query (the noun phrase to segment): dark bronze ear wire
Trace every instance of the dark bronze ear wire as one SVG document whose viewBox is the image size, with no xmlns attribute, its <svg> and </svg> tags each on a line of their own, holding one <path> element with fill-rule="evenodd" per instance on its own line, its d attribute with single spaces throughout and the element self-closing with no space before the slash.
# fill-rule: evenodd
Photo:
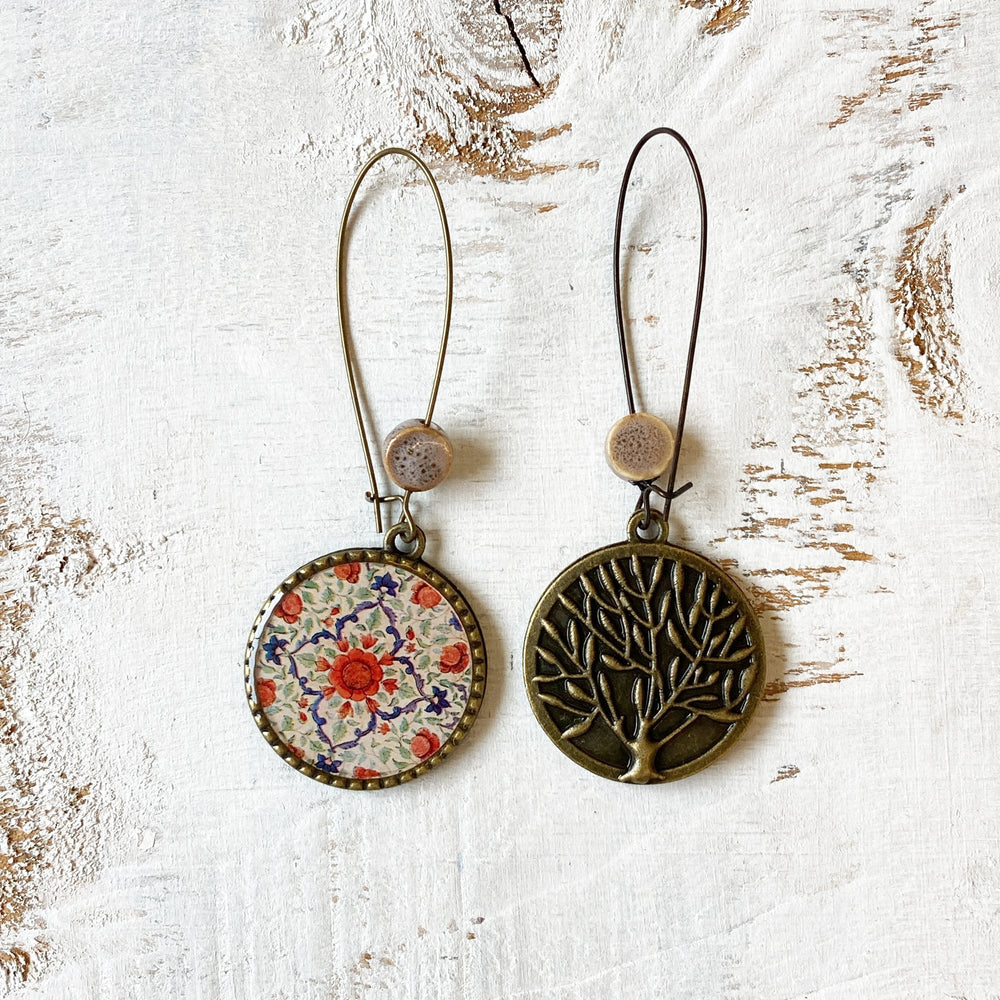
<svg viewBox="0 0 1000 1000">
<path fill-rule="evenodd" d="M 639 488 L 640 498 L 627 524 L 626 540 L 584 554 L 559 573 L 542 594 L 530 618 L 524 642 L 524 678 L 531 707 L 542 728 L 564 755 L 601 777 L 631 784 L 669 782 L 694 773 L 715 760 L 741 735 L 761 697 L 766 679 L 764 642 L 755 610 L 734 580 L 720 566 L 690 550 L 668 542 L 670 502 L 692 485 L 674 488 L 692 374 L 706 269 L 707 202 L 697 163 L 686 141 L 674 129 L 656 128 L 641 139 L 630 156 L 622 182 L 615 225 L 614 290 L 622 368 L 629 411 L 612 425 L 605 441 L 605 457 L 613 474 Z M 658 133 L 673 136 L 685 150 L 695 176 L 701 208 L 701 252 L 695 304 L 676 433 L 657 415 L 635 409 L 621 298 L 620 251 L 623 211 L 631 170 L 642 147 Z M 665 500 L 663 512 L 650 506 L 654 493 Z M 662 490 L 655 482 L 669 473 L 668 486 Z"/>
<path fill-rule="evenodd" d="M 661 516 L 664 522 L 668 522 L 672 501 L 692 487 L 691 481 L 675 490 L 674 486 L 684 427 L 700 319 L 706 270 L 707 208 L 705 192 L 697 161 L 688 143 L 675 129 L 660 126 L 650 131 L 640 139 L 632 152 L 625 169 L 619 195 L 615 225 L 613 260 L 613 287 L 620 353 L 629 413 L 636 414 L 623 313 L 620 275 L 621 233 L 625 200 L 632 170 L 638 155 L 647 142 L 657 135 L 668 135 L 675 139 L 686 153 L 695 179 L 700 205 L 700 245 L 699 266 L 694 308 L 681 399 L 667 486 L 665 490 L 648 481 L 640 481 L 635 484 L 641 491 L 635 509 L 644 511 L 638 528 L 643 531 L 650 529 L 653 516 Z M 651 509 L 650 500 L 652 492 L 665 499 L 662 516 Z"/>
<path fill-rule="evenodd" d="M 431 187 L 437 206 L 444 242 L 446 267 L 445 313 L 436 367 L 426 414 L 422 421 L 425 427 L 430 426 L 441 381 L 449 334 L 452 309 L 453 269 L 451 242 L 446 213 L 438 186 L 426 163 L 409 149 L 385 148 L 370 158 L 358 173 L 345 204 L 338 239 L 338 265 L 337 296 L 338 318 L 344 358 L 355 417 L 363 450 L 371 488 L 365 498 L 373 504 L 377 531 L 382 532 L 381 504 L 394 501 L 401 504 L 401 519 L 390 531 L 403 542 L 409 544 L 417 538 L 419 531 L 410 512 L 409 504 L 412 490 L 406 489 L 402 495 L 382 495 L 378 486 L 369 442 L 362 415 L 356 375 L 348 337 L 344 305 L 346 234 L 350 213 L 360 186 L 371 168 L 384 157 L 394 154 L 410 159 L 422 172 Z"/>
</svg>

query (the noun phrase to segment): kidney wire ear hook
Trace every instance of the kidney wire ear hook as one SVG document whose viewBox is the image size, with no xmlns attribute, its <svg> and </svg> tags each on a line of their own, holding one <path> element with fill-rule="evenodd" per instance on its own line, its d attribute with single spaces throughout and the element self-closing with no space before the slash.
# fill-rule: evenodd
<svg viewBox="0 0 1000 1000">
<path fill-rule="evenodd" d="M 615 225 L 613 267 L 614 298 L 622 367 L 629 411 L 633 416 L 636 412 L 630 370 L 622 303 L 620 268 L 621 233 L 625 200 L 632 169 L 639 153 L 648 141 L 660 134 L 671 136 L 678 142 L 688 157 L 695 179 L 700 205 L 700 256 L 694 308 L 683 385 L 667 487 L 662 489 L 649 479 L 634 483 L 641 491 L 635 509 L 644 511 L 639 527 L 642 531 L 649 530 L 654 513 L 650 505 L 651 494 L 655 493 L 664 499 L 663 522 L 668 522 L 672 501 L 692 487 L 691 481 L 675 490 L 674 486 L 685 421 L 701 312 L 706 269 L 707 211 L 705 191 L 696 158 L 687 142 L 676 130 L 661 126 L 650 131 L 639 140 L 626 165 L 620 191 Z"/>
<path fill-rule="evenodd" d="M 426 489 L 440 481 L 443 475 L 429 485 L 407 487 L 402 494 L 384 495 L 380 493 L 362 413 L 355 368 L 348 337 L 344 303 L 346 235 L 350 212 L 361 184 L 369 171 L 379 160 L 391 154 L 403 156 L 417 165 L 427 180 L 434 195 L 442 228 L 446 266 L 445 313 L 435 372 L 426 413 L 422 421 L 411 422 L 429 429 L 440 385 L 448 340 L 452 308 L 453 271 L 451 242 L 446 214 L 439 189 L 426 163 L 410 150 L 392 147 L 384 149 L 370 158 L 357 175 L 346 202 L 341 223 L 338 242 L 337 306 L 343 352 L 355 416 L 371 487 L 365 498 L 373 504 L 377 531 L 382 532 L 381 504 L 395 501 L 401 504 L 400 520 L 389 531 L 386 537 L 387 545 L 397 537 L 406 545 L 422 539 L 422 533 L 415 523 L 410 510 L 410 496 L 417 489 Z M 447 448 L 450 462 L 450 445 L 441 433 L 441 439 Z M 390 438 L 403 428 L 404 424 L 390 434 Z"/>
<path fill-rule="evenodd" d="M 605 459 L 613 474 L 639 488 L 640 500 L 628 520 L 624 540 L 587 552 L 559 572 L 542 594 L 530 618 L 524 642 L 524 682 L 533 713 L 550 739 L 570 759 L 603 778 L 631 784 L 654 784 L 687 777 L 715 760 L 744 732 L 766 686 L 764 638 L 753 605 L 723 568 L 689 548 L 670 543 L 668 517 L 672 501 L 691 486 L 675 487 L 706 273 L 706 198 L 696 159 L 684 139 L 674 129 L 656 128 L 642 138 L 631 153 L 622 183 L 615 226 L 614 291 L 623 374 L 629 411 L 612 425 L 605 440 Z M 623 209 L 631 171 L 642 146 L 659 133 L 674 137 L 686 153 L 697 182 L 701 212 L 701 249 L 695 305 L 676 432 L 656 414 L 635 410 L 620 287 L 620 258 Z M 670 475 L 665 490 L 654 484 Z M 664 499 L 663 513 L 653 495 Z"/>
</svg>

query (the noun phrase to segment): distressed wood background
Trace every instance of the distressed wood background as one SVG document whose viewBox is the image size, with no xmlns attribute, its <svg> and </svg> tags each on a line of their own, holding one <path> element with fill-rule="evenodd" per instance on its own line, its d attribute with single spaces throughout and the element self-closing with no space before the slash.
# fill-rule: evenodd
<svg viewBox="0 0 1000 1000">
<path fill-rule="evenodd" d="M 0 5 L 0 349 L 0 684 L 0 969 L 10 995 L 36 998 L 537 998 L 924 998 L 992 1000 L 1000 996 L 998 824 L 998 350 L 997 6 L 987 0 L 911 0 L 861 7 L 824 0 L 500 0 L 283 0 L 10 2 Z M 458 448 L 451 480 L 416 506 L 429 537 L 427 557 L 466 590 L 487 633 L 491 672 L 485 710 L 468 744 L 436 772 L 404 788 L 364 795 L 328 789 L 294 774 L 263 743 L 245 707 L 240 666 L 247 629 L 268 591 L 312 556 L 375 538 L 335 334 L 335 230 L 350 181 L 364 157 L 390 142 L 422 151 L 442 182 L 456 254 L 456 318 L 437 416 Z M 657 123 L 680 128 L 701 158 L 710 205 L 709 284 L 681 474 L 696 485 L 676 506 L 672 536 L 733 568 L 750 588 L 770 643 L 767 697 L 742 743 L 712 768 L 679 784 L 637 789 L 593 778 L 556 752 L 531 716 L 521 685 L 520 642 L 535 598 L 567 561 L 622 536 L 633 493 L 604 468 L 602 437 L 622 411 L 609 276 L 614 197 L 631 144 Z M 359 203 L 349 265 L 353 328 L 379 429 L 423 412 L 440 319 L 442 257 L 430 193 L 403 164 L 378 169 Z M 684 157 L 665 142 L 640 160 L 627 216 L 627 304 L 643 405 L 673 420 L 694 277 L 696 204 Z"/>
</svg>

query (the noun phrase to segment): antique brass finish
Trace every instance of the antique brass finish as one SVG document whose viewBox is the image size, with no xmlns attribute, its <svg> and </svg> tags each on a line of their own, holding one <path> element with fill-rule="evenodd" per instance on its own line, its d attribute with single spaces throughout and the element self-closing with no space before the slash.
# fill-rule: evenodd
<svg viewBox="0 0 1000 1000">
<path fill-rule="evenodd" d="M 573 563 L 550 584 L 533 611 L 524 645 L 525 682 L 534 714 L 553 742 L 575 762 L 603 777 L 639 785 L 684 778 L 711 763 L 740 736 L 760 699 L 765 681 L 765 656 L 759 621 L 737 584 L 718 566 L 687 549 L 667 544 L 671 503 L 692 485 L 675 486 L 699 327 L 706 269 L 707 212 L 705 192 L 697 162 L 689 145 L 675 129 L 660 127 L 641 137 L 628 160 L 621 185 L 614 231 L 613 283 L 620 352 L 629 414 L 636 418 L 621 291 L 621 235 L 624 205 L 632 169 L 642 148 L 657 135 L 668 135 L 680 144 L 693 171 L 700 207 L 700 244 L 697 286 L 680 404 L 670 463 L 664 467 L 663 443 L 655 445 L 649 462 L 643 438 L 611 468 L 639 488 L 639 497 L 627 527 L 627 540 L 592 552 Z M 662 511 L 652 505 L 653 495 L 664 499 Z M 668 473 L 665 489 L 656 480 Z"/>
<path fill-rule="evenodd" d="M 245 691 L 254 720 L 264 737 L 281 759 L 301 773 L 322 783 L 348 789 L 377 789 L 399 785 L 424 774 L 447 757 L 465 737 L 477 717 L 485 691 L 487 666 L 485 644 L 476 618 L 466 599 L 453 583 L 426 562 L 397 553 L 387 539 L 386 548 L 362 548 L 338 551 L 319 558 L 301 567 L 282 582 L 267 599 L 254 621 L 246 647 L 244 665 Z M 333 774 L 315 767 L 292 752 L 269 722 L 255 688 L 254 673 L 261 637 L 272 611 L 285 595 L 323 570 L 350 563 L 376 563 L 407 570 L 430 585 L 450 604 L 469 638 L 469 697 L 463 713 L 451 734 L 434 753 L 409 770 L 391 776 L 361 779 Z M 402 530 L 404 526 L 398 525 L 391 530 Z"/>
<path fill-rule="evenodd" d="M 764 647 L 758 619 L 736 583 L 718 566 L 689 550 L 660 542 L 632 540 L 593 551 L 564 570 L 544 592 L 532 615 L 524 645 L 525 681 L 533 711 L 550 738 L 572 760 L 602 777 L 634 784 L 666 782 L 688 776 L 714 761 L 742 734 L 760 698 L 765 679 Z"/>
<path fill-rule="evenodd" d="M 291 766 L 320 782 L 355 789 L 394 786 L 425 773 L 452 750 L 472 725 L 482 701 L 486 675 L 485 647 L 476 618 L 462 594 L 447 578 L 421 560 L 427 539 L 411 513 L 411 494 L 428 490 L 444 479 L 452 461 L 452 445 L 432 420 L 441 381 L 451 322 L 453 269 L 449 229 L 441 194 L 428 165 L 417 155 L 405 149 L 387 148 L 372 156 L 358 173 L 345 204 L 338 239 L 337 312 L 350 395 L 370 485 L 366 499 L 373 504 L 377 531 L 382 531 L 382 504 L 399 503 L 399 517 L 384 534 L 384 548 L 351 548 L 323 556 L 300 568 L 271 593 L 253 624 L 245 654 L 246 693 L 255 722 L 275 751 Z M 402 156 L 419 167 L 435 198 L 444 243 L 446 280 L 444 319 L 425 418 L 398 425 L 390 434 L 382 453 L 386 474 L 401 492 L 383 495 L 378 485 L 345 311 L 347 230 L 353 205 L 364 178 L 379 161 L 390 155 Z"/>
<path fill-rule="evenodd" d="M 408 558 L 415 561 L 421 559 L 425 548 L 426 538 L 424 531 L 416 525 L 412 525 L 412 535 L 405 521 L 400 521 L 387 530 L 384 537 L 384 546 L 385 550 Z M 405 544 L 409 543 L 411 547 L 407 550 L 401 549 L 399 543 Z"/>
<path fill-rule="evenodd" d="M 400 499 L 410 532 L 406 540 L 412 538 L 412 519 L 409 513 L 410 490 L 404 490 L 403 497 L 381 496 L 363 417 L 355 367 L 347 330 L 347 320 L 344 306 L 346 274 L 345 262 L 348 224 L 352 207 L 362 183 L 370 170 L 383 158 L 392 155 L 402 156 L 417 166 L 430 186 L 438 211 L 445 251 L 445 312 L 437 359 L 426 413 L 421 423 L 430 428 L 442 377 L 451 321 L 453 293 L 453 258 L 447 216 L 438 186 L 427 164 L 416 154 L 403 148 L 391 147 L 379 151 L 364 164 L 355 179 L 345 204 L 338 239 L 338 261 L 337 304 L 341 343 L 355 419 L 360 437 L 370 484 L 366 497 L 373 504 L 377 531 L 383 531 L 381 505 L 385 501 Z"/>
</svg>

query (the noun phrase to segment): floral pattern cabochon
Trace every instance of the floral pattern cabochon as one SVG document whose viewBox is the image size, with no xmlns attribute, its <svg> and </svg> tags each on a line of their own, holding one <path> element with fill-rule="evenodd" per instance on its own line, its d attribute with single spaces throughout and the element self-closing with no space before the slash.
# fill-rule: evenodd
<svg viewBox="0 0 1000 1000">
<path fill-rule="evenodd" d="M 466 601 L 450 582 L 424 563 L 381 550 L 349 550 L 328 555 L 300 569 L 272 594 L 257 619 L 248 644 L 246 663 L 247 692 L 258 726 L 284 760 L 318 780 L 344 787 L 373 788 L 396 784 L 423 773 L 451 750 L 471 726 L 480 705 L 485 685 L 485 652 L 478 625 Z"/>
</svg>

